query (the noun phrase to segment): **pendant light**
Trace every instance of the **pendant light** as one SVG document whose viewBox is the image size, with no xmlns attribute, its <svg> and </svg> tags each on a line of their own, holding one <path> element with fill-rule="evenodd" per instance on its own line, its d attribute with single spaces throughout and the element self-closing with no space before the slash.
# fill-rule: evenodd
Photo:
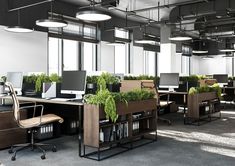
<svg viewBox="0 0 235 166">
<path fill-rule="evenodd" d="M 181 22 L 182 22 L 180 19 L 180 31 L 178 32 L 172 33 L 170 37 L 169 36 L 169 40 L 174 41 L 185 41 L 192 40 L 192 37 L 189 36 L 184 33 L 186 32 L 182 32 Z M 179 16 L 181 16 L 181 8 L 179 5 Z"/>
<path fill-rule="evenodd" d="M 67 22 L 60 19 L 54 18 L 53 17 L 53 9 L 52 11 L 53 7 L 53 0 L 51 0 L 51 18 L 45 19 L 41 19 L 36 21 L 36 25 L 43 27 L 52 28 L 62 28 L 67 26 L 68 24 Z"/>
<path fill-rule="evenodd" d="M 22 26 L 20 22 L 20 10 L 18 10 L 17 13 L 18 18 L 17 19 L 18 25 L 14 26 L 9 26 L 4 29 L 9 32 L 22 33 L 29 33 L 35 31 L 33 29 L 27 28 Z"/>
<path fill-rule="evenodd" d="M 111 16 L 103 12 L 95 10 L 94 5 L 95 5 L 95 1 L 93 0 L 91 2 L 91 6 L 93 6 L 89 8 L 91 9 L 79 11 L 76 14 L 76 18 L 77 18 L 84 21 L 90 21 L 95 22 L 104 21 L 108 20 L 112 18 Z"/>
</svg>

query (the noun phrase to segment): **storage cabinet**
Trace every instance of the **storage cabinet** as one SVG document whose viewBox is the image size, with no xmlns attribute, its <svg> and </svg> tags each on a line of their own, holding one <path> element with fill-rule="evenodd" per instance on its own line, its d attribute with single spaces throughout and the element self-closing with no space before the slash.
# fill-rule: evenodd
<svg viewBox="0 0 235 166">
<path fill-rule="evenodd" d="M 8 108 L 4 107 L 0 107 L 0 149 L 6 148 L 9 147 L 14 144 L 25 143 L 27 140 L 27 131 L 24 129 L 19 128 L 13 118 L 13 112 L 12 112 L 10 107 Z M 27 117 L 27 112 L 25 111 L 21 111 L 21 118 L 23 119 Z"/>
<path fill-rule="evenodd" d="M 142 138 L 146 136 L 151 136 L 151 142 L 156 140 L 157 134 L 156 135 L 157 125 L 157 106 L 156 99 L 149 99 L 151 100 L 136 101 L 128 102 L 128 104 L 124 103 L 117 103 L 116 105 L 119 118 L 115 124 L 109 121 L 105 120 L 105 113 L 102 106 L 92 105 L 86 104 L 84 107 L 84 149 L 87 146 L 99 149 L 97 150 L 97 160 L 101 160 L 99 152 L 102 152 L 102 148 L 113 147 L 115 146 L 124 147 L 119 145 L 130 143 L 130 147 L 125 147 L 123 151 L 129 150 L 133 147 L 132 143 L 135 139 Z M 91 153 L 87 154 L 83 154 L 90 159 L 90 155 L 95 153 Z M 150 135 L 151 131 L 155 133 L 154 135 Z"/>
<path fill-rule="evenodd" d="M 209 122 L 215 119 L 217 119 L 221 117 L 220 108 L 220 101 L 216 93 L 217 92 L 208 92 L 206 93 L 202 93 L 190 95 L 188 95 L 188 110 L 186 114 L 186 124 L 195 124 L 200 125 L 202 121 L 203 122 Z M 217 113 L 220 116 L 216 116 Z"/>
</svg>

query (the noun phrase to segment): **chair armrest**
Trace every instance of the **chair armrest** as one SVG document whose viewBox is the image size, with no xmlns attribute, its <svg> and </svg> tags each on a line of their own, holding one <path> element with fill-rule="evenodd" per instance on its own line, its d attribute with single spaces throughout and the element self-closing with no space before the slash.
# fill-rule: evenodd
<svg viewBox="0 0 235 166">
<path fill-rule="evenodd" d="M 36 106 L 37 107 L 41 107 L 41 111 L 40 118 L 38 125 L 41 125 L 42 116 L 43 114 L 44 106 L 42 105 L 36 105 L 36 104 L 32 106 L 24 106 L 19 108 L 19 110 L 31 108 L 34 108 L 34 113 L 33 118 L 35 115 Z"/>
</svg>

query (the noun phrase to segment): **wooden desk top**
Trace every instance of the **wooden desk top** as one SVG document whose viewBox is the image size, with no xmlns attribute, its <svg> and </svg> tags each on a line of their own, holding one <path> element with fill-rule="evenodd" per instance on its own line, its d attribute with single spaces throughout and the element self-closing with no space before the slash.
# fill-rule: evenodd
<svg viewBox="0 0 235 166">
<path fill-rule="evenodd" d="M 75 101 L 59 101 L 47 99 L 40 98 L 34 97 L 16 96 L 18 97 L 16 98 L 20 101 L 34 102 L 43 103 L 58 104 L 68 105 L 83 106 L 84 104 L 83 102 Z M 1 96 L 0 98 L 5 99 L 11 99 L 11 97 L 9 96 Z"/>
</svg>

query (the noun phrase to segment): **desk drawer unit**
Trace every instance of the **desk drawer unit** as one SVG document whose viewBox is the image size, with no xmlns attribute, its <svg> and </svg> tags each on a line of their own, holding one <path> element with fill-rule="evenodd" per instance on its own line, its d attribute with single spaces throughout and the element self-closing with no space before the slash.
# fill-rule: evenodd
<svg viewBox="0 0 235 166">
<path fill-rule="evenodd" d="M 13 118 L 13 112 L 11 111 L 1 111 L 0 114 L 0 149 L 6 148 L 12 146 L 10 145 L 21 143 L 25 143 L 27 140 L 27 131 L 24 129 L 19 128 Z M 21 118 L 24 119 L 26 118 L 27 114 L 27 112 L 26 111 L 22 111 L 21 114 Z"/>
</svg>

